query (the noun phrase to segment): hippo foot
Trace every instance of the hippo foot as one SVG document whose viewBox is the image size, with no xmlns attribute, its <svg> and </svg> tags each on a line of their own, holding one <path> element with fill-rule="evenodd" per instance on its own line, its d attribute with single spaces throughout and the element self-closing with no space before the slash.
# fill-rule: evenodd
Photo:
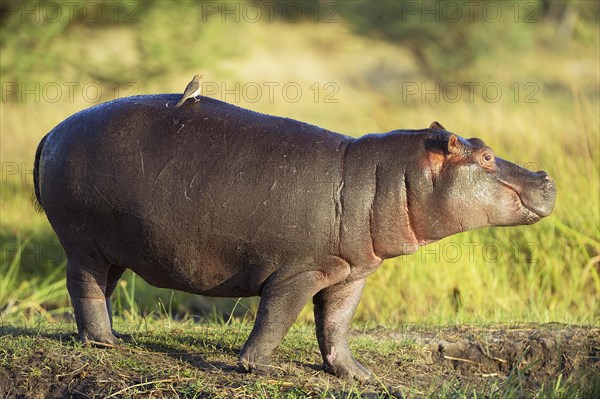
<svg viewBox="0 0 600 399">
<path fill-rule="evenodd" d="M 240 360 L 238 364 L 238 369 L 240 372 L 251 373 L 264 376 L 275 377 L 282 376 L 285 372 L 282 368 L 274 366 L 267 364 L 261 364 L 249 362 L 248 360 Z"/>
<path fill-rule="evenodd" d="M 110 334 L 95 334 L 88 331 L 85 331 L 79 334 L 79 339 L 86 345 L 91 345 L 101 347 L 112 347 L 118 345 L 120 340 L 128 340 L 132 337 L 129 335 L 119 333 L 113 330 L 112 329 Z"/>
<path fill-rule="evenodd" d="M 345 362 L 337 359 L 332 363 L 327 362 L 322 365 L 325 371 L 338 377 L 351 380 L 355 380 L 361 382 L 365 382 L 373 379 L 373 373 L 359 363 L 353 358 L 345 360 Z"/>
</svg>

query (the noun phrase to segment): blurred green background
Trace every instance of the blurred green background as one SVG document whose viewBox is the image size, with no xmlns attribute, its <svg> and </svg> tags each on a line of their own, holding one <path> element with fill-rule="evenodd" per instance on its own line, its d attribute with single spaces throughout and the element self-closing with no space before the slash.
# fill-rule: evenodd
<svg viewBox="0 0 600 399">
<path fill-rule="evenodd" d="M 74 112 L 111 99 L 135 94 L 181 92 L 194 73 L 204 73 L 203 94 L 258 111 L 294 118 L 353 136 L 402 128 L 426 128 L 434 119 L 461 136 L 482 138 L 502 157 L 534 170 L 544 169 L 557 181 L 558 197 L 554 215 L 533 226 L 487 229 L 460 234 L 423 248 L 413 255 L 388 261 L 371 277 L 354 321 L 396 325 L 403 322 L 430 323 L 558 322 L 596 324 L 600 322 L 600 200 L 599 3 L 595 1 L 479 1 L 475 2 L 413 1 L 281 1 L 276 2 L 246 1 L 122 1 L 86 2 L 2 1 L 0 7 L 0 64 L 2 99 L 0 106 L 0 153 L 2 168 L 0 200 L 0 320 L 58 318 L 70 311 L 64 283 L 64 254 L 44 215 L 36 213 L 31 203 L 33 158 L 38 141 L 53 127 Z M 116 309 L 123 316 L 170 314 L 175 316 L 252 317 L 257 300 L 214 300 L 151 287 L 129 274 L 115 292 Z M 310 323 L 312 317 L 309 304 L 299 319 Z"/>
</svg>

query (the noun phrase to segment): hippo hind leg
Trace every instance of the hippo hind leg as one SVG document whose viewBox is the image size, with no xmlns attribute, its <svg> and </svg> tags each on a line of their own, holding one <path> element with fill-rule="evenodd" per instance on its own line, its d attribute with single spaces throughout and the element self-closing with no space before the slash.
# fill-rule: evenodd
<svg viewBox="0 0 600 399">
<path fill-rule="evenodd" d="M 107 277 L 107 281 L 105 294 L 106 304 L 107 309 L 112 332 L 115 337 L 122 339 L 127 339 L 131 337 L 129 335 L 123 334 L 116 332 L 113 328 L 112 307 L 110 298 L 115 289 L 118 282 L 125 270 L 125 268 L 120 266 L 115 265 L 111 265 Z"/>
<path fill-rule="evenodd" d="M 74 310 L 79 336 L 84 343 L 96 343 L 114 345 L 118 341 L 112 331 L 110 309 L 107 305 L 107 295 L 113 292 L 118 278 L 112 278 L 110 288 L 107 284 L 111 264 L 105 261 L 86 257 L 85 261 L 72 258 L 67 258 L 67 287 Z"/>
<path fill-rule="evenodd" d="M 313 299 L 317 338 L 324 363 L 324 369 L 328 372 L 337 376 L 362 381 L 372 379 L 372 373 L 355 360 L 347 343 L 347 335 L 351 320 L 358 305 L 366 279 L 362 279 L 351 282 L 333 285 L 317 293 Z"/>
</svg>

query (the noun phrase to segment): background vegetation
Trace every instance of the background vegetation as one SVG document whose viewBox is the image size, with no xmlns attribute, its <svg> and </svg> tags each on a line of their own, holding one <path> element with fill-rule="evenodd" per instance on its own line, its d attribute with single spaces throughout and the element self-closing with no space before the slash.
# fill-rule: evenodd
<svg viewBox="0 0 600 399">
<path fill-rule="evenodd" d="M 453 236 L 409 256 L 388 261 L 369 280 L 354 322 L 396 326 L 405 322 L 432 323 L 558 322 L 597 325 L 600 320 L 600 198 L 599 3 L 579 1 L 472 2 L 480 5 L 472 9 L 460 2 L 377 2 L 279 1 L 277 7 L 259 2 L 217 2 L 121 1 L 68 3 L 3 1 L 0 6 L 0 67 L 2 90 L 0 109 L 0 153 L 2 169 L 0 188 L 0 319 L 4 322 L 42 318 L 56 320 L 71 312 L 64 283 L 64 254 L 44 215 L 36 213 L 31 203 L 33 159 L 37 143 L 51 128 L 76 111 L 125 95 L 182 91 L 194 72 L 206 75 L 204 94 L 259 111 L 294 118 L 354 136 L 403 128 L 424 128 L 435 119 L 459 135 L 483 138 L 502 157 L 536 170 L 544 169 L 557 181 L 558 197 L 554 215 L 533 226 L 487 229 Z M 132 275 L 126 275 L 114 297 L 120 316 L 134 319 L 139 312 L 177 317 L 212 315 L 214 319 L 253 317 L 257 300 L 212 300 L 150 287 Z M 310 324 L 312 317 L 309 304 L 299 319 Z"/>
</svg>

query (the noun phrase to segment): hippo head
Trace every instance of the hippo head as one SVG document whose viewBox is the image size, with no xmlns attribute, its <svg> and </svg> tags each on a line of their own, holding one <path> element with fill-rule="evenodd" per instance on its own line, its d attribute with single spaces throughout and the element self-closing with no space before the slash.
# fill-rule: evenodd
<svg viewBox="0 0 600 399">
<path fill-rule="evenodd" d="M 535 223 L 551 213 L 555 202 L 556 190 L 554 181 L 543 171 L 533 172 L 497 157 L 492 150 L 482 140 L 475 138 L 466 140 L 446 131 L 439 123 L 435 122 L 429 128 L 433 134 L 424 141 L 424 151 L 418 166 L 410 175 L 420 174 L 417 182 L 418 190 L 410 190 L 408 198 L 409 203 L 425 205 L 416 207 L 408 206 L 416 237 L 425 242 L 431 242 L 455 233 L 487 226 L 510 226 Z"/>
</svg>

